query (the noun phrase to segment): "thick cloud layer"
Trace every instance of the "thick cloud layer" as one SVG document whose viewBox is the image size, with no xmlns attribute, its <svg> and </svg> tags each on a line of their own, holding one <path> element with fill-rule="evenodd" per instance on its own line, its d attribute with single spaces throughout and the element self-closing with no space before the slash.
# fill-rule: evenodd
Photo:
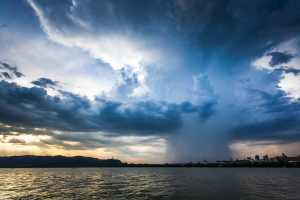
<svg viewBox="0 0 300 200">
<path fill-rule="evenodd" d="M 252 95 L 261 98 L 262 102 L 259 106 L 259 110 L 266 116 L 260 119 L 250 120 L 244 124 L 237 127 L 232 130 L 233 136 L 234 139 L 247 140 L 266 140 L 285 143 L 300 141 L 300 125 L 300 103 L 296 101 L 292 101 L 281 92 L 272 95 L 266 92 L 256 90 L 251 92 Z"/>
<path fill-rule="evenodd" d="M 99 98 L 92 102 L 86 98 L 64 91 L 60 91 L 61 96 L 49 96 L 45 89 L 36 87 L 28 88 L 19 86 L 14 83 L 9 83 L 1 80 L 0 85 L 0 121 L 7 124 L 28 127 L 43 128 L 66 131 L 105 131 L 117 134 L 121 133 L 141 135 L 148 134 L 168 134 L 181 126 L 181 114 L 188 111 L 185 108 L 187 104 L 170 104 L 163 102 L 147 102 L 123 103 L 105 100 Z M 199 122 L 201 117 L 207 119 L 211 113 L 212 104 L 197 106 L 190 104 L 191 109 L 187 112 L 194 112 L 198 111 L 200 113 Z"/>
<path fill-rule="evenodd" d="M 0 120 L 7 127 L 2 129 L 5 134 L 24 131 L 29 135 L 31 131 L 41 136 L 43 132 L 36 132 L 35 128 L 45 129 L 55 142 L 71 150 L 72 146 L 63 141 L 82 143 L 76 147 L 96 148 L 101 143 L 115 147 L 114 139 L 121 136 L 150 137 L 155 136 L 154 143 L 163 138 L 167 156 L 173 161 L 195 161 L 212 158 L 229 158 L 231 144 L 237 144 L 261 142 L 265 144 L 276 144 L 279 150 L 281 145 L 299 142 L 300 56 L 300 2 L 293 0 L 258 0 L 250 1 L 228 0 L 212 0 L 208 1 L 190 0 L 141 1 L 137 0 L 120 1 L 116 0 L 90 1 L 62 1 L 56 0 L 46 1 L 28 0 L 18 4 L 13 1 L 2 1 L 3 8 L 18 8 L 23 15 L 16 14 L 14 22 L 7 10 L 0 24 L 8 24 L 0 32 L 0 52 L 5 62 L 0 64 Z M 134 150 L 125 149 L 125 152 L 146 151 L 139 141 L 130 143 Z M 7 63 L 15 63 L 26 76 L 25 79 L 18 69 Z M 22 142 L 15 138 L 11 142 Z"/>
<path fill-rule="evenodd" d="M 231 63 L 247 58 L 252 58 L 262 53 L 266 50 L 282 41 L 297 36 L 300 30 L 300 26 L 298 22 L 300 18 L 298 11 L 300 7 L 298 1 L 271 0 L 242 2 L 237 0 L 205 1 L 199 1 L 195 0 L 189 1 L 182 0 L 174 1 L 150 1 L 142 2 L 134 0 L 125 2 L 119 1 L 92 1 L 88 3 L 75 1 L 66 1 L 62 3 L 60 1 L 40 2 L 30 0 L 29 2 L 39 16 L 45 31 L 54 39 L 61 40 L 64 36 L 71 37 L 80 33 L 89 33 L 93 31 L 99 34 L 125 34 L 130 36 L 141 37 L 149 39 L 158 36 L 164 38 L 167 43 L 174 38 L 167 35 L 170 34 L 185 40 L 189 43 L 205 49 L 204 55 L 207 61 L 214 56 L 216 52 L 226 60 L 231 59 Z M 81 46 L 78 42 L 73 44 Z M 72 42 L 66 40 L 63 42 Z"/>
</svg>

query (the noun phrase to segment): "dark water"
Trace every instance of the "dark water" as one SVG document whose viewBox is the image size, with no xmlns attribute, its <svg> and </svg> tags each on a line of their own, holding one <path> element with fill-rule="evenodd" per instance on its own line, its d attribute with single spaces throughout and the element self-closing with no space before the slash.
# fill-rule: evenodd
<svg viewBox="0 0 300 200">
<path fill-rule="evenodd" d="M 190 200 L 194 199 L 201 200 L 211 200 L 215 199 L 230 200 L 240 199 L 245 200 L 262 200 L 260 199 L 280 200 L 291 199 L 300 200 L 300 169 L 267 169 L 207 168 L 83 168 L 79 169 L 0 169 L 0 200 L 44 200 L 48 199 L 63 200 L 90 200 L 94 199 L 109 200 L 134 199 L 138 200 L 151 199 L 159 199 Z"/>
</svg>

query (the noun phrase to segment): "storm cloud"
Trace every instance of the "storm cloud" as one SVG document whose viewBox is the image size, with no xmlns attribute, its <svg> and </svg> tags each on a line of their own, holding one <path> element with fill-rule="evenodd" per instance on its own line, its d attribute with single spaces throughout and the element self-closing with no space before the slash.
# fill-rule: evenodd
<svg viewBox="0 0 300 200">
<path fill-rule="evenodd" d="M 269 64 L 272 66 L 288 63 L 294 56 L 290 54 L 281 52 L 273 52 L 266 54 L 272 56 L 272 58 Z"/>
<path fill-rule="evenodd" d="M 141 1 L 137 0 L 120 1 L 116 0 L 90 1 L 30 0 L 20 2 L 3 0 L 0 4 L 0 13 L 4 13 L 0 24 L 7 24 L 8 28 L 2 28 L 0 32 L 0 51 L 1 55 L 0 72 L 0 133 L 12 143 L 26 145 L 21 138 L 13 137 L 17 133 L 52 137 L 47 143 L 60 145 L 67 149 L 94 149 L 100 147 L 116 149 L 119 143 L 128 155 L 151 155 L 144 153 L 156 148 L 156 143 L 163 147 L 158 154 L 151 154 L 154 161 L 159 154 L 168 156 L 167 161 L 196 161 L 213 158 L 217 159 L 228 158 L 232 153 L 230 148 L 233 143 L 252 142 L 276 144 L 278 149 L 284 144 L 299 142 L 300 96 L 300 2 L 293 0 L 256 0 L 250 1 L 228 0 L 164 0 Z M 142 146 L 147 142 L 151 143 L 150 147 Z M 16 13 L 13 17 L 10 13 Z"/>
<path fill-rule="evenodd" d="M 29 127 L 44 128 L 67 131 L 105 131 L 117 133 L 138 134 L 158 134 L 169 133 L 181 126 L 181 116 L 186 110 L 182 104 L 170 104 L 163 102 L 152 102 L 148 101 L 131 103 L 121 103 L 97 98 L 93 103 L 86 98 L 68 92 L 62 91 L 60 96 L 49 96 L 46 91 L 42 88 L 35 87 L 29 88 L 19 86 L 14 83 L 9 83 L 1 80 L 0 85 L 0 102 L 1 106 L 0 113 L 0 121 L 7 124 Z M 207 118 L 209 114 L 212 105 L 201 105 L 197 110 L 205 112 L 200 116 Z"/>
<path fill-rule="evenodd" d="M 250 90 L 251 95 L 259 97 L 261 100 L 257 107 L 263 115 L 259 118 L 253 119 L 243 123 L 233 128 L 232 133 L 233 138 L 239 140 L 253 141 L 266 140 L 272 141 L 276 141 L 280 143 L 288 143 L 293 142 L 300 141 L 300 103 L 297 101 L 292 101 L 282 92 L 278 92 L 274 94 L 259 90 Z"/>
</svg>

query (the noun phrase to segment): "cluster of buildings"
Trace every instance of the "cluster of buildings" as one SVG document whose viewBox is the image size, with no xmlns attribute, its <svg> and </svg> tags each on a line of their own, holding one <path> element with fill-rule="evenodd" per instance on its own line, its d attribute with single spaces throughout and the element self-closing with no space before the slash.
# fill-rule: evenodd
<svg viewBox="0 0 300 200">
<path fill-rule="evenodd" d="M 259 155 L 255 155 L 254 158 L 248 157 L 247 158 L 248 161 L 255 162 L 286 162 L 291 163 L 300 162 L 300 154 L 299 156 L 295 156 L 291 157 L 286 155 L 287 154 L 282 153 L 280 156 L 270 157 L 267 155 L 263 155 L 261 158 Z"/>
<path fill-rule="evenodd" d="M 241 159 L 226 161 L 217 161 L 218 165 L 224 167 L 300 167 L 300 155 L 291 157 L 292 156 L 287 156 L 286 154 L 282 153 L 282 155 L 278 156 L 270 157 L 267 155 L 263 155 L 262 157 L 259 155 L 255 155 L 254 158 L 250 157 L 248 157 L 245 159 Z"/>
</svg>

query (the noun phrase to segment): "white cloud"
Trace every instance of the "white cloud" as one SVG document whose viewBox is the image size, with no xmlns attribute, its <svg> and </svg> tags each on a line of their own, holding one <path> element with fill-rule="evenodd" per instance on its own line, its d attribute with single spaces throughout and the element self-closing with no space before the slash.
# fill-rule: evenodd
<svg viewBox="0 0 300 200">
<path fill-rule="evenodd" d="M 146 80 L 148 75 L 145 69 L 146 66 L 154 62 L 158 56 L 154 51 L 146 50 L 143 43 L 129 37 L 129 36 L 117 34 L 112 35 L 112 34 L 101 35 L 101 34 L 90 33 L 85 22 L 78 20 L 78 16 L 72 15 L 72 12 L 67 15 L 71 20 L 79 23 L 79 30 L 71 34 L 66 34 L 60 30 L 57 26 L 47 15 L 41 7 L 32 0 L 28 0 L 29 4 L 34 10 L 40 22 L 42 28 L 51 40 L 68 47 L 76 47 L 88 52 L 91 57 L 95 59 L 99 59 L 108 64 L 115 70 L 119 70 L 125 67 L 130 67 L 135 74 L 136 72 L 140 85 L 140 86 L 133 91 L 133 93 L 128 96 L 139 96 L 146 95 L 149 89 L 146 84 Z M 74 3 L 70 6 L 74 7 Z"/>
<path fill-rule="evenodd" d="M 282 75 L 282 79 L 279 81 L 278 85 L 280 89 L 286 92 L 286 94 L 294 100 L 296 100 L 300 98 L 300 75 L 296 75 L 292 73 L 285 73 Z"/>
<path fill-rule="evenodd" d="M 261 70 L 265 69 L 268 70 L 273 71 L 274 69 L 270 64 L 270 62 L 272 58 L 272 56 L 270 55 L 265 54 L 265 55 L 260 58 L 256 59 L 252 64 L 252 67 L 253 65 L 256 69 Z"/>
<path fill-rule="evenodd" d="M 91 58 L 88 54 L 77 48 L 71 48 L 58 45 L 41 36 L 35 35 L 35 37 L 26 33 L 21 34 L 16 32 L 1 32 L 0 44 L 1 61 L 17 66 L 20 72 L 22 72 L 25 76 L 14 81 L 23 86 L 28 87 L 32 86 L 31 81 L 35 80 L 42 77 L 46 77 L 59 82 L 63 89 L 78 94 L 90 97 L 91 98 L 104 92 L 109 92 L 117 80 L 117 74 L 107 65 Z"/>
<path fill-rule="evenodd" d="M 291 68 L 300 69 L 300 58 L 298 54 L 299 54 L 299 48 L 296 44 L 299 42 L 299 38 L 296 38 L 283 42 L 277 46 L 265 52 L 263 56 L 255 60 L 251 63 L 256 69 L 261 70 L 265 70 L 272 71 L 283 67 L 287 69 Z M 291 55 L 296 56 L 295 57 L 286 63 L 273 66 L 270 65 L 270 64 L 272 57 L 272 56 L 268 54 L 272 52 L 280 52 L 287 53 Z"/>
<path fill-rule="evenodd" d="M 299 38 L 296 38 L 283 42 L 277 46 L 269 50 L 261 57 L 257 59 L 252 62 L 252 66 L 259 70 L 267 70 L 268 72 L 272 72 L 279 69 L 283 70 L 294 69 L 299 70 L 300 68 L 300 58 L 299 54 L 300 50 L 298 46 L 297 45 L 299 42 Z M 296 100 L 300 98 L 300 75 L 289 72 L 290 73 L 283 72 L 279 81 L 277 85 L 279 89 L 280 89 L 286 93 L 292 100 Z M 293 58 L 286 63 L 273 66 L 270 65 L 270 60 L 271 62 L 272 56 L 268 54 L 272 52 L 282 52 L 287 53 L 294 56 L 293 57 Z"/>
</svg>

